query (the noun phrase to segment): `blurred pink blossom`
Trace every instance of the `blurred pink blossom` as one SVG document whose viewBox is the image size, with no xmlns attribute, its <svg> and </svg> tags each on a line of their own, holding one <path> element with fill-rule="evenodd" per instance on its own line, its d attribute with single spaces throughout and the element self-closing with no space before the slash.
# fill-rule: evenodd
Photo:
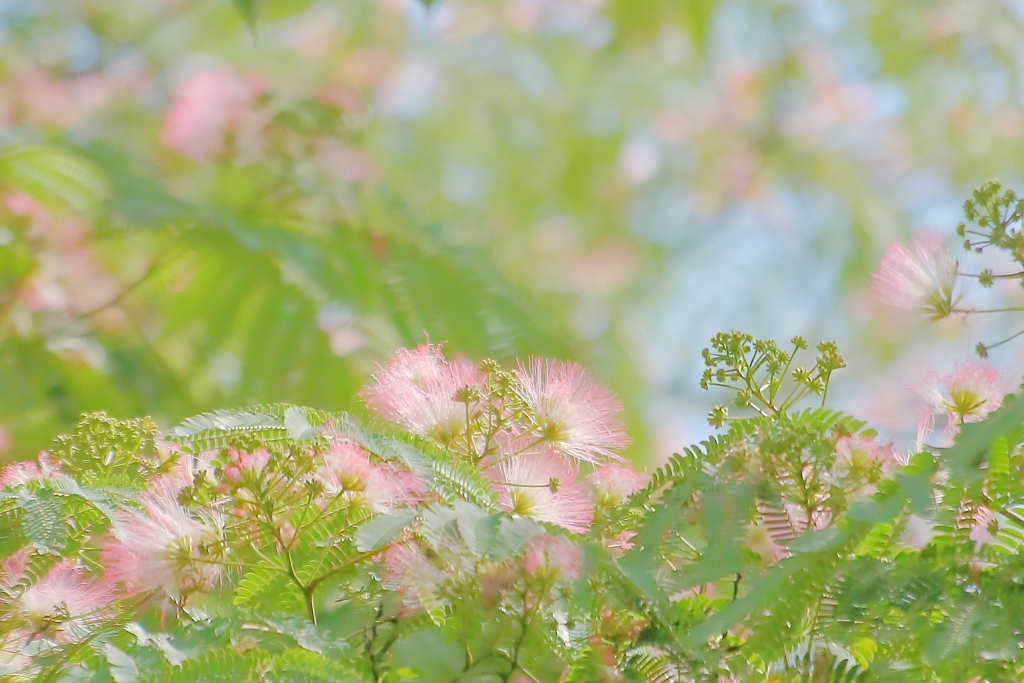
<svg viewBox="0 0 1024 683">
<path fill-rule="evenodd" d="M 204 555 L 203 547 L 216 542 L 219 534 L 216 524 L 211 519 L 198 519 L 191 516 L 188 510 L 172 500 L 143 497 L 145 512 L 123 509 L 119 512 L 111 531 L 113 537 L 104 545 L 102 558 L 107 577 L 113 582 L 123 584 L 129 592 L 161 591 L 177 601 L 193 592 L 211 590 L 219 579 L 222 566 Z"/>
<path fill-rule="evenodd" d="M 441 589 L 446 579 L 445 574 L 434 565 L 418 545 L 410 542 L 393 544 L 384 552 L 384 574 L 382 582 L 385 587 L 396 592 L 402 597 L 404 610 L 408 614 L 444 605 L 445 601 L 441 594 Z"/>
<path fill-rule="evenodd" d="M 884 255 L 878 269 L 873 275 L 875 296 L 884 304 L 898 308 L 928 313 L 935 319 L 943 318 L 952 312 L 957 302 L 956 281 L 958 266 L 946 246 L 944 236 L 934 228 L 917 233 L 910 249 L 898 242 L 893 243 Z"/>
<path fill-rule="evenodd" d="M 896 461 L 896 455 L 892 443 L 884 445 L 877 443 L 874 436 L 859 433 L 848 436 L 841 436 L 836 440 L 835 457 L 837 471 L 840 476 L 845 477 L 855 473 L 865 474 L 875 467 L 890 468 Z"/>
<path fill-rule="evenodd" d="M 545 534 L 529 541 L 525 550 L 523 565 L 527 573 L 533 575 L 543 575 L 557 579 L 570 580 L 578 580 L 582 554 L 580 548 L 569 540 L 563 537 Z"/>
<path fill-rule="evenodd" d="M 14 614 L 28 623 L 34 632 L 45 632 L 59 641 L 69 642 L 84 628 L 110 615 L 108 607 L 114 598 L 111 587 L 89 576 L 85 570 L 72 564 L 70 560 L 64 560 L 56 565 L 38 581 L 24 590 L 14 601 Z"/>
<path fill-rule="evenodd" d="M 41 450 L 36 461 L 29 461 L 9 463 L 0 472 L 0 487 L 13 487 L 23 485 L 32 481 L 52 478 L 61 474 L 60 462 L 54 463 L 50 460 L 49 453 Z"/>
<path fill-rule="evenodd" d="M 625 502 L 633 492 L 642 488 L 646 483 L 646 477 L 627 465 L 613 463 L 600 467 L 589 475 L 590 482 L 595 486 L 597 498 L 601 503 L 610 506 L 618 506 Z"/>
<path fill-rule="evenodd" d="M 638 532 L 628 530 L 624 530 L 615 537 L 619 547 L 623 551 L 628 551 L 633 549 L 635 545 L 631 540 L 638 535 Z"/>
<path fill-rule="evenodd" d="M 264 123 L 255 110 L 255 101 L 265 88 L 257 80 L 246 80 L 229 71 L 206 71 L 193 76 L 180 86 L 164 119 L 160 133 L 161 142 L 172 149 L 197 161 L 204 161 L 227 153 L 229 137 L 234 137 L 235 148 L 244 152 L 243 157 L 250 156 L 256 142 L 254 138 Z"/>
<path fill-rule="evenodd" d="M 348 441 L 341 441 L 334 444 L 323 456 L 324 465 L 314 472 L 315 479 L 321 483 L 327 496 L 343 495 L 362 501 L 373 511 L 379 513 L 386 512 L 398 505 L 411 505 L 421 500 L 423 494 L 421 483 L 412 473 L 372 463 L 367 453 L 355 443 Z"/>
<path fill-rule="evenodd" d="M 26 571 L 28 567 L 28 562 L 34 551 L 32 546 L 24 546 L 0 561 L 0 587 L 7 589 L 11 588 L 24 579 Z"/>
<path fill-rule="evenodd" d="M 763 521 L 759 520 L 749 525 L 746 538 L 746 547 L 761 557 L 766 563 L 775 564 L 791 555 L 779 542 L 774 539 Z"/>
</svg>

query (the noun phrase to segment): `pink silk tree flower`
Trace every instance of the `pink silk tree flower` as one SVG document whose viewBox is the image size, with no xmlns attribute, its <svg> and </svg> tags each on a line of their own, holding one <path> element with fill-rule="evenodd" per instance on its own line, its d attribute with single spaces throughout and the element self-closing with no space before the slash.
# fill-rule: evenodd
<svg viewBox="0 0 1024 683">
<path fill-rule="evenodd" d="M 270 459 L 270 453 L 265 449 L 259 449 L 252 453 L 235 449 L 230 449 L 227 456 L 229 464 L 223 470 L 224 478 L 233 483 L 239 483 L 243 478 L 256 479 L 267 466 Z"/>
<path fill-rule="evenodd" d="M 60 463 L 51 462 L 49 454 L 45 451 L 41 451 L 36 462 L 28 461 L 11 463 L 5 466 L 0 473 L 0 487 L 14 487 L 23 485 L 35 480 L 48 479 L 61 475 Z"/>
<path fill-rule="evenodd" d="M 527 573 L 531 575 L 542 575 L 564 580 L 575 580 L 579 578 L 579 568 L 581 563 L 582 555 L 580 548 L 569 540 L 565 538 L 548 534 L 529 540 L 525 550 L 523 564 Z"/>
<path fill-rule="evenodd" d="M 540 446 L 508 459 L 498 465 L 499 481 L 499 498 L 502 506 L 517 514 L 557 525 L 576 533 L 583 533 L 588 530 L 594 515 L 593 503 L 585 487 L 576 480 L 576 471 L 565 459 L 551 449 Z"/>
<path fill-rule="evenodd" d="M 638 534 L 638 532 L 629 530 L 625 530 L 616 535 L 616 541 L 620 549 L 625 552 L 633 549 L 635 545 L 632 541 Z"/>
<path fill-rule="evenodd" d="M 343 496 L 363 502 L 373 511 L 379 513 L 386 512 L 401 504 L 413 504 L 422 497 L 421 485 L 413 473 L 372 463 L 368 453 L 352 441 L 338 441 L 322 455 L 324 464 L 314 472 L 313 478 L 324 486 L 324 492 L 328 497 Z"/>
<path fill-rule="evenodd" d="M 113 538 L 106 543 L 103 549 L 103 564 L 108 579 L 116 583 L 122 583 L 130 593 L 161 591 L 177 601 L 191 593 L 211 590 L 219 579 L 222 568 L 218 560 L 219 552 L 209 550 L 209 546 L 218 547 L 220 533 L 216 523 L 208 519 L 200 520 L 191 516 L 188 511 L 173 500 L 143 497 L 145 512 L 121 509 L 111 531 Z"/>
<path fill-rule="evenodd" d="M 34 633 L 26 629 L 17 628 L 0 637 L 0 664 L 10 669 L 21 673 L 33 665 L 33 657 L 25 652 L 30 648 L 35 651 L 35 645 L 32 641 L 36 638 Z M 14 678 L 14 680 L 28 680 L 23 676 Z"/>
<path fill-rule="evenodd" d="M 401 349 L 374 376 L 374 382 L 366 387 L 361 394 L 367 405 L 383 417 L 401 425 L 414 434 L 448 444 L 466 427 L 467 411 L 471 416 L 476 412 L 472 405 L 458 399 L 461 392 L 483 388 L 484 376 L 473 364 L 464 361 L 448 362 L 437 345 L 423 345 L 413 350 Z"/>
<path fill-rule="evenodd" d="M 929 229 L 917 233 L 910 248 L 898 242 L 892 243 L 884 255 L 878 269 L 873 275 L 875 294 L 882 303 L 901 309 L 926 312 L 936 321 L 952 313 L 958 299 L 955 285 L 958 269 L 958 262 L 954 260 L 946 246 L 944 238 L 938 230 Z"/>
<path fill-rule="evenodd" d="M 254 117 L 252 111 L 255 99 L 262 88 L 228 71 L 207 71 L 195 75 L 180 86 L 164 119 L 160 133 L 160 141 L 168 147 L 197 161 L 205 161 L 226 152 L 229 136 L 241 137 L 253 137 Z M 238 139 L 239 143 L 247 141 Z"/>
<path fill-rule="evenodd" d="M 28 561 L 33 552 L 32 546 L 25 546 L 16 551 L 0 562 L 0 588 L 9 589 L 22 580 L 28 567 Z"/>
<path fill-rule="evenodd" d="M 394 543 L 384 552 L 384 574 L 382 580 L 384 587 L 397 593 L 403 598 L 403 606 L 407 614 L 411 615 L 424 610 L 428 611 L 445 605 L 448 601 L 442 594 L 442 589 L 446 579 L 444 572 L 434 565 L 419 546 L 411 543 Z"/>
<path fill-rule="evenodd" d="M 113 597 L 111 587 L 90 577 L 83 568 L 75 566 L 66 559 L 56 565 L 36 583 L 28 587 L 12 601 L 12 615 L 35 633 L 49 636 L 60 642 L 70 642 L 81 632 L 112 614 L 110 607 Z"/>
<path fill-rule="evenodd" d="M 842 436 L 836 440 L 835 453 L 835 464 L 837 474 L 842 477 L 847 477 L 857 473 L 864 475 L 869 473 L 878 465 L 884 470 L 893 466 L 896 462 L 896 455 L 891 443 L 884 445 L 877 443 L 873 435 L 855 434 L 848 436 Z"/>
<path fill-rule="evenodd" d="M 606 459 L 622 460 L 615 451 L 627 445 L 629 441 L 617 416 L 621 409 L 620 403 L 609 393 L 597 386 L 581 367 L 575 364 L 532 359 L 527 365 L 521 365 L 515 373 L 521 397 L 532 413 L 542 434 L 560 453 L 580 461 L 599 463 Z"/>
<path fill-rule="evenodd" d="M 148 488 L 153 496 L 170 499 L 176 498 L 183 489 L 194 484 L 195 480 L 191 465 L 191 456 L 172 452 L 171 458 L 175 461 L 168 471 L 152 478 L 148 484 Z"/>
<path fill-rule="evenodd" d="M 979 422 L 1000 407 L 1003 397 L 1001 376 L 997 370 L 983 363 L 969 359 L 956 362 L 952 371 L 949 375 L 931 374 L 930 382 L 919 391 L 929 403 L 930 412 L 923 421 L 923 429 L 929 429 L 936 415 L 946 415 L 947 425 L 942 437 L 943 444 L 949 445 L 962 424 Z"/>
<path fill-rule="evenodd" d="M 627 465 L 613 463 L 601 467 L 590 474 L 589 479 L 595 487 L 598 503 L 610 507 L 621 505 L 636 491 L 644 487 L 647 478 Z"/>
<path fill-rule="evenodd" d="M 349 441 L 340 441 L 333 444 L 331 448 L 322 454 L 323 465 L 316 470 L 313 477 L 323 485 L 327 493 L 333 495 L 346 491 L 365 491 L 375 468 L 366 452 L 356 443 Z"/>
</svg>

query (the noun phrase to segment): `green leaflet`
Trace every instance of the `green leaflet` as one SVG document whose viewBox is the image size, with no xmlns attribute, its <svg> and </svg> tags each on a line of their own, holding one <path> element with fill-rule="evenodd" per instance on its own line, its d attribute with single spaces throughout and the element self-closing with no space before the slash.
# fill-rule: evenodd
<svg viewBox="0 0 1024 683">
<path fill-rule="evenodd" d="M 349 417 L 343 413 L 335 413 L 286 404 L 266 404 L 239 410 L 225 410 L 208 412 L 186 419 L 167 434 L 168 440 L 188 446 L 194 452 L 223 448 L 237 444 L 241 440 L 254 443 L 293 442 L 305 441 L 315 438 L 329 425 L 345 432 L 349 427 Z"/>
<path fill-rule="evenodd" d="M 257 21 L 259 14 L 261 4 L 261 0 L 230 0 L 251 30 L 255 31 Z"/>
<path fill-rule="evenodd" d="M 360 441 L 368 450 L 386 459 L 398 459 L 415 474 L 427 486 L 438 493 L 448 502 L 467 500 L 483 508 L 490 510 L 496 509 L 495 496 L 491 489 L 491 483 L 477 468 L 467 463 L 452 459 L 439 449 L 423 444 L 423 449 L 429 449 L 428 453 L 409 443 L 385 437 L 375 437 L 363 434 Z"/>
<path fill-rule="evenodd" d="M 535 537 L 545 532 L 545 528 L 532 519 L 521 517 L 512 517 L 502 514 L 492 541 L 480 536 L 481 526 L 477 527 L 477 542 L 485 550 L 485 554 L 495 560 L 501 560 L 513 557 L 522 552 L 529 541 Z M 489 529 L 494 527 L 483 527 Z"/>
<path fill-rule="evenodd" d="M 169 670 L 147 679 L 152 683 L 253 683 L 264 680 L 263 676 L 269 657 L 265 652 L 258 650 L 240 653 L 228 647 L 210 650 L 192 659 L 187 660 L 178 667 L 173 667 Z"/>
<path fill-rule="evenodd" d="M 353 669 L 321 654 L 304 649 L 294 648 L 274 657 L 271 664 L 273 671 L 274 680 L 285 682 L 290 681 L 297 683 L 347 683 L 357 681 L 361 678 Z"/>
<path fill-rule="evenodd" d="M 63 203 L 77 211 L 87 211 L 111 192 L 110 183 L 94 164 L 75 153 L 60 147 L 44 145 L 16 145 L 0 149 L 0 184 L 19 189 L 33 195 L 37 200 L 52 206 L 56 203 Z"/>
<path fill-rule="evenodd" d="M 139 675 L 139 669 L 134 659 L 111 643 L 107 642 L 102 646 L 102 650 L 109 664 L 111 678 L 117 683 L 135 683 Z"/>
<path fill-rule="evenodd" d="M 64 511 L 60 500 L 51 489 L 41 489 L 33 493 L 22 487 L 18 493 L 18 500 L 21 511 L 22 530 L 27 540 L 42 549 L 61 549 L 64 545 L 67 532 Z"/>
<path fill-rule="evenodd" d="M 238 582 L 233 601 L 234 605 L 243 605 L 262 595 L 271 587 L 283 582 L 284 575 L 283 569 L 276 561 L 268 559 L 262 559 L 254 566 L 249 568 Z"/>
<path fill-rule="evenodd" d="M 385 546 L 396 536 L 400 533 L 415 519 L 420 515 L 418 511 L 411 509 L 402 509 L 389 514 L 380 514 L 363 524 L 355 533 L 355 540 L 356 548 L 361 552 L 372 552 Z"/>
</svg>

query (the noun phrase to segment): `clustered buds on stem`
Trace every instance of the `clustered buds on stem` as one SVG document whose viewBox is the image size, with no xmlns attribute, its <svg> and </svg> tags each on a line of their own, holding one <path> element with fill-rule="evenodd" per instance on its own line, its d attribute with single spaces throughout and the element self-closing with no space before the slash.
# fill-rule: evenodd
<svg viewBox="0 0 1024 683">
<path fill-rule="evenodd" d="M 745 332 L 718 333 L 711 339 L 711 348 L 702 351 L 706 367 L 701 382 L 701 388 L 722 387 L 735 393 L 734 403 L 739 407 L 750 407 L 762 416 L 775 416 L 783 414 L 810 393 L 822 397 L 823 405 L 832 373 L 847 366 L 834 342 L 822 342 L 817 345 L 818 354 L 813 367 L 792 367 L 796 354 L 809 347 L 802 337 L 794 337 L 791 341 L 793 352 L 785 352 L 773 341 L 755 339 Z M 707 417 L 713 426 L 720 427 L 730 418 L 726 405 L 716 405 Z"/>
</svg>

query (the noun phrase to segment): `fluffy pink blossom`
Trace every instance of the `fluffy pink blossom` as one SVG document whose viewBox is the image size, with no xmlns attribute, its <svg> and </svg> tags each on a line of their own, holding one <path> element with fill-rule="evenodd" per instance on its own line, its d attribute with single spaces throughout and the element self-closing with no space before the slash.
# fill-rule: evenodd
<svg viewBox="0 0 1024 683">
<path fill-rule="evenodd" d="M 5 466 L 0 473 L 0 487 L 13 487 L 23 485 L 35 480 L 48 479 L 61 474 L 60 463 L 53 463 L 46 451 L 41 451 L 36 462 L 28 461 L 11 463 Z"/>
<path fill-rule="evenodd" d="M 13 586 L 23 579 L 28 566 L 28 561 L 32 554 L 33 550 L 31 546 L 26 546 L 14 552 L 6 558 L 0 561 L 0 587 L 7 589 Z"/>
<path fill-rule="evenodd" d="M 858 434 L 840 437 L 836 442 L 835 451 L 836 470 L 839 476 L 845 477 L 855 473 L 866 474 L 876 466 L 887 468 L 891 467 L 896 461 L 896 455 L 891 443 L 884 445 L 877 443 L 873 435 Z"/>
<path fill-rule="evenodd" d="M 581 367 L 575 364 L 533 359 L 528 365 L 520 365 L 516 373 L 520 394 L 536 419 L 540 430 L 559 452 L 578 460 L 597 463 L 607 458 L 622 460 L 615 452 L 628 444 L 628 439 L 617 416 L 622 407 L 611 394 L 597 386 Z"/>
<path fill-rule="evenodd" d="M 397 592 L 402 598 L 405 611 L 413 613 L 423 610 L 431 610 L 444 605 L 447 601 L 441 593 L 445 580 L 445 574 L 431 562 L 420 547 L 412 543 L 392 544 L 384 554 L 384 575 L 382 581 L 384 587 Z"/>
<path fill-rule="evenodd" d="M 254 101 L 262 89 L 259 84 L 245 80 L 228 71 L 209 71 L 195 75 L 180 86 L 164 119 L 160 134 L 161 143 L 194 160 L 203 161 L 226 152 L 229 137 L 234 137 L 235 146 L 251 147 L 262 122 L 254 112 Z"/>
<path fill-rule="evenodd" d="M 73 631 L 85 628 L 110 615 L 109 606 L 113 597 L 109 585 L 101 583 L 92 578 L 82 569 L 65 560 L 53 567 L 43 578 L 20 593 L 11 603 L 13 615 L 35 633 L 45 632 L 59 641 L 73 640 Z"/>
<path fill-rule="evenodd" d="M 1001 375 L 993 368 L 976 360 L 964 360 L 956 363 L 951 373 L 947 375 L 932 373 L 929 383 L 919 391 L 929 403 L 930 412 L 923 421 L 925 430 L 930 428 L 935 416 L 946 415 L 947 425 L 943 435 L 943 442 L 949 443 L 959 430 L 961 424 L 979 422 L 1001 406 L 1003 398 Z"/>
<path fill-rule="evenodd" d="M 423 498 L 422 485 L 412 473 L 389 465 L 379 465 L 371 462 L 369 454 L 358 445 L 350 441 L 339 441 L 334 444 L 330 450 L 323 454 L 323 465 L 314 472 L 313 478 L 324 486 L 325 494 L 330 497 L 342 495 L 361 501 L 376 513 L 386 512 L 401 504 L 413 504 Z"/>
<path fill-rule="evenodd" d="M 937 320 L 950 314 L 957 301 L 955 288 L 958 265 L 946 247 L 944 238 L 938 230 L 928 229 L 917 234 L 910 249 L 898 242 L 892 244 L 884 255 L 878 269 L 873 275 L 875 292 L 881 303 L 901 309 L 926 312 Z"/>
<path fill-rule="evenodd" d="M 972 360 L 964 360 L 956 363 L 951 373 L 945 376 L 933 374 L 930 386 L 926 388 L 925 394 L 937 412 L 953 414 L 963 422 L 978 422 L 998 408 L 1002 402 L 1001 378 L 997 370 L 980 362 Z"/>
<path fill-rule="evenodd" d="M 588 530 L 594 515 L 593 504 L 585 487 L 576 480 L 576 471 L 566 460 L 549 448 L 538 447 L 504 461 L 498 467 L 500 476 L 499 495 L 501 503 L 505 508 L 518 514 L 554 524 L 577 533 L 583 533 Z"/>
<path fill-rule="evenodd" d="M 645 476 L 626 465 L 612 463 L 599 468 L 588 477 L 595 488 L 598 501 L 609 506 L 616 506 L 625 502 L 631 494 L 642 488 L 646 482 Z"/>
<path fill-rule="evenodd" d="M 33 657 L 26 653 L 26 645 L 30 645 L 32 650 L 36 649 L 32 641 L 36 639 L 35 633 L 27 629 L 18 628 L 11 631 L 4 636 L 0 638 L 0 664 L 22 673 L 32 665 Z M 14 678 L 14 680 L 22 680 L 22 678 Z"/>
<path fill-rule="evenodd" d="M 481 389 L 485 376 L 469 362 L 446 362 L 439 345 L 423 345 L 413 350 L 400 349 L 391 360 L 374 375 L 374 382 L 363 390 L 362 396 L 368 405 L 383 417 L 399 424 L 415 434 L 448 443 L 466 427 L 467 404 L 456 400 L 458 393 L 466 388 Z M 469 414 L 474 412 L 471 404 Z"/>
<path fill-rule="evenodd" d="M 194 458 L 191 454 L 182 452 L 180 445 L 158 440 L 157 445 L 157 454 L 153 461 L 153 465 L 163 471 L 149 480 L 147 487 L 151 495 L 162 498 L 175 499 L 183 489 L 194 484 L 196 480 L 196 469 L 209 468 L 209 464 L 212 459 L 214 451 L 210 451 L 208 455 L 202 455 L 198 458 Z M 201 458 L 201 467 L 197 467 L 197 463 Z M 198 475 L 203 476 L 204 472 L 200 471 Z"/>
<path fill-rule="evenodd" d="M 270 459 L 270 453 L 265 449 L 259 449 L 252 453 L 230 448 L 227 458 L 229 463 L 223 470 L 224 478 L 233 483 L 238 483 L 244 478 L 257 478 L 268 464 Z"/>
<path fill-rule="evenodd" d="M 638 532 L 628 530 L 624 530 L 616 536 L 616 540 L 619 547 L 622 551 L 628 551 L 633 549 L 635 545 L 632 541 L 638 534 Z"/>
<path fill-rule="evenodd" d="M 218 562 L 220 532 L 214 520 L 193 518 L 187 510 L 172 500 L 144 497 L 145 513 L 124 509 L 120 511 L 111 531 L 114 538 L 106 543 L 103 550 L 103 564 L 110 581 L 123 583 L 129 592 L 162 591 L 174 599 L 180 599 L 193 592 L 211 590 L 221 574 L 221 566 Z"/>
<path fill-rule="evenodd" d="M 575 580 L 579 578 L 579 568 L 582 556 L 580 548 L 569 540 L 562 537 L 545 534 L 530 541 L 526 547 L 524 557 L 524 568 L 529 575 L 543 575 L 566 580 Z"/>
</svg>

